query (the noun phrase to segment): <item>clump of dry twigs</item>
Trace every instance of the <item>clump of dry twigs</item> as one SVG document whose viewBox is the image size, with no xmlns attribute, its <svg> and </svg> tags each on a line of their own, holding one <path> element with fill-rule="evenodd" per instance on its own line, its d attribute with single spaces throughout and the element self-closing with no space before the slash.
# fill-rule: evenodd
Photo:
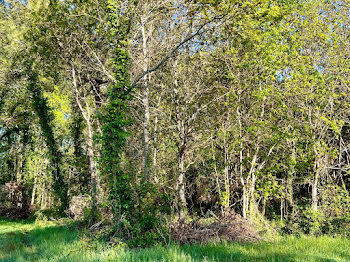
<svg viewBox="0 0 350 262">
<path fill-rule="evenodd" d="M 188 244 L 199 243 L 204 244 L 209 242 L 224 241 L 231 242 L 235 241 L 242 242 L 252 242 L 260 240 L 259 234 L 252 221 L 244 218 L 234 212 L 229 212 L 215 218 L 214 222 L 206 225 L 197 220 L 190 223 L 186 223 L 182 221 L 173 224 L 171 228 L 171 234 L 172 238 L 176 243 L 183 244 Z"/>
</svg>

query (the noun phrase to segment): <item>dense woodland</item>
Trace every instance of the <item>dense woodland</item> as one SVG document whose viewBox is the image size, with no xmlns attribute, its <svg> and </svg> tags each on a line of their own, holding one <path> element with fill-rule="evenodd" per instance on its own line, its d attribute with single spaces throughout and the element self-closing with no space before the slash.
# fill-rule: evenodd
<svg viewBox="0 0 350 262">
<path fill-rule="evenodd" d="M 350 2 L 346 0 L 118 0 L 1 0 L 0 8 L 0 185 L 12 181 L 22 185 L 35 211 L 55 209 L 66 215 L 72 198 L 87 195 L 91 205 L 86 211 L 87 220 L 109 222 L 111 232 L 142 246 L 155 241 L 163 241 L 170 221 L 212 217 L 231 211 L 280 232 L 313 234 L 332 233 L 347 234 L 350 227 L 350 21 Z"/>
</svg>

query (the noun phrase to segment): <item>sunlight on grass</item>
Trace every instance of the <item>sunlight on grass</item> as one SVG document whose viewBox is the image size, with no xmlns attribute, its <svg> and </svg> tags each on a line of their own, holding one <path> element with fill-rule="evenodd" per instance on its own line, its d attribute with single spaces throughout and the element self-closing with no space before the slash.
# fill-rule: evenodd
<svg viewBox="0 0 350 262">
<path fill-rule="evenodd" d="M 91 241 L 71 226 L 61 226 L 53 222 L 37 224 L 33 221 L 16 222 L 7 220 L 0 220 L 0 261 L 12 261 L 16 262 L 33 261 L 145 261 L 177 261 L 181 262 L 204 261 L 323 261 L 331 262 L 336 261 L 350 261 L 350 241 L 344 238 L 322 237 L 317 238 L 311 237 L 290 237 L 280 238 L 272 242 L 266 242 L 246 244 L 233 243 L 229 244 L 191 245 L 180 246 L 174 245 L 167 247 L 158 246 L 146 249 L 131 250 L 124 248 L 111 248 L 102 243 Z"/>
</svg>

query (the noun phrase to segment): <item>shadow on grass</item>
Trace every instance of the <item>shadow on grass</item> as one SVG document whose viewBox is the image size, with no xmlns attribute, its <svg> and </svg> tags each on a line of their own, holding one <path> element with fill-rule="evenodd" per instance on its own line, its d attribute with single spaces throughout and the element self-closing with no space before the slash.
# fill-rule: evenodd
<svg viewBox="0 0 350 262">
<path fill-rule="evenodd" d="M 35 220 L 35 218 L 33 218 L 22 220 L 14 220 L 2 217 L 0 217 L 0 227 L 12 224 L 17 224 L 24 225 L 33 224 Z"/>
<path fill-rule="evenodd" d="M 347 242 L 342 242 L 342 240 L 333 241 L 313 239 L 315 240 L 303 239 L 288 239 L 270 243 L 266 242 L 245 244 L 234 243 L 230 244 L 188 245 L 181 246 L 173 245 L 169 247 L 156 247 L 145 249 L 132 249 L 112 250 L 104 245 L 94 248 L 89 247 L 88 239 L 82 241 L 79 231 L 74 224 L 70 225 L 54 225 L 48 226 L 44 225 L 40 227 L 31 221 L 0 220 L 0 261 L 4 262 L 39 261 L 148 261 L 173 261 L 184 262 L 189 261 L 194 262 L 205 261 L 209 262 L 224 261 L 270 261 L 279 262 L 318 261 L 330 262 L 341 261 L 350 261 L 350 252 L 347 251 Z M 6 232 L 2 233 L 1 229 Z M 316 247 L 319 242 L 320 246 Z"/>
<path fill-rule="evenodd" d="M 225 244 L 214 245 L 214 244 L 206 246 L 199 245 L 183 246 L 180 250 L 192 259 L 190 261 L 206 261 L 210 262 L 223 261 L 243 261 L 241 262 L 260 261 L 286 262 L 309 261 L 315 261 L 334 262 L 339 261 L 339 259 L 327 258 L 327 255 L 313 254 L 304 253 L 297 250 L 294 252 L 279 251 L 274 248 L 269 249 L 273 243 L 271 243 L 263 248 L 265 243 L 243 244 L 234 243 L 229 245 Z M 342 261 L 350 261 L 350 256 L 345 254 Z"/>
<path fill-rule="evenodd" d="M 10 220 L 8 221 L 0 221 L 0 227 L 4 227 L 8 226 L 13 228 L 12 232 L 0 233 L 0 255 L 0 261 L 28 261 L 49 260 L 53 257 L 64 257 L 66 252 L 72 244 L 78 241 L 79 237 L 78 232 L 71 226 L 50 226 L 26 230 L 26 227 L 24 230 L 18 229 L 25 225 L 29 225 L 34 222 L 22 221 L 15 222 Z"/>
</svg>

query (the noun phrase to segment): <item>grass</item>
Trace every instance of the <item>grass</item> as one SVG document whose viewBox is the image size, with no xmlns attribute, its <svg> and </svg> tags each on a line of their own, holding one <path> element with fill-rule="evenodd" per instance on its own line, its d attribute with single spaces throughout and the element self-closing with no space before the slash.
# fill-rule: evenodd
<svg viewBox="0 0 350 262">
<path fill-rule="evenodd" d="M 326 261 L 330 262 L 337 261 L 350 261 L 350 239 L 326 237 L 315 238 L 311 237 L 286 237 L 270 242 L 243 244 L 234 243 L 230 244 L 192 245 L 182 246 L 172 245 L 168 247 L 159 246 L 141 250 L 122 248 L 112 248 L 97 242 L 92 242 L 71 225 L 61 225 L 52 222 L 42 223 L 36 223 L 32 221 L 20 221 L 0 220 L 0 261 L 88 261 L 175 261 L 181 262 L 192 261 Z"/>
</svg>

